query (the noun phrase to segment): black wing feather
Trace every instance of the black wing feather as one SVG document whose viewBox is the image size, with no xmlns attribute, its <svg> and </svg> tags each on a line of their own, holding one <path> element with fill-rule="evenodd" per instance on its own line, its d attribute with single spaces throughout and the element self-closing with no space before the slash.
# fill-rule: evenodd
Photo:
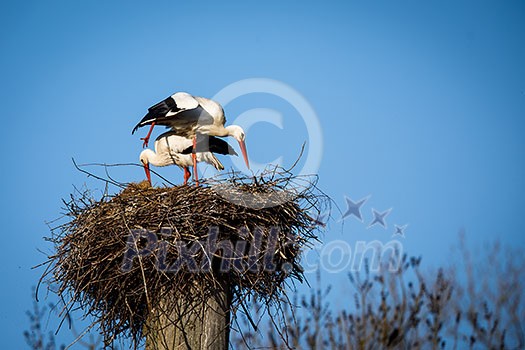
<svg viewBox="0 0 525 350">
<path fill-rule="evenodd" d="M 224 155 L 237 155 L 236 151 L 225 141 L 217 137 L 200 134 L 197 134 L 196 152 L 211 152 Z M 193 145 L 180 152 L 183 154 L 190 154 L 193 150 Z"/>
<path fill-rule="evenodd" d="M 169 97 L 164 100 L 148 108 L 148 112 L 138 124 L 136 125 L 132 131 L 132 134 L 139 128 L 146 125 L 150 125 L 154 122 L 161 125 L 166 118 L 166 114 L 171 111 L 172 112 L 176 112 L 181 110 L 177 105 L 175 101 L 172 97 Z"/>
<path fill-rule="evenodd" d="M 164 100 L 160 102 L 149 108 L 148 109 L 149 112 L 154 114 L 163 115 L 167 113 L 172 109 L 174 109 L 179 110 L 175 101 L 172 97 L 169 97 Z"/>
</svg>

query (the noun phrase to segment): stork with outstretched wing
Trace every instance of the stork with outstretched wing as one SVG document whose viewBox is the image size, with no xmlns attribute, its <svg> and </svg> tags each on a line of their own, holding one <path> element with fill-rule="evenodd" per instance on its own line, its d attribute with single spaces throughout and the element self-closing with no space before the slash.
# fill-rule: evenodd
<svg viewBox="0 0 525 350">
<path fill-rule="evenodd" d="M 217 102 L 203 97 L 193 96 L 185 92 L 178 92 L 149 108 L 148 112 L 140 122 L 133 129 L 132 134 L 139 128 L 147 125 L 151 125 L 148 134 L 143 138 L 144 142 L 143 146 L 147 147 L 151 133 L 155 125 L 162 125 L 171 128 L 175 135 L 193 139 L 193 149 L 197 150 L 197 135 L 201 134 L 213 136 L 224 137 L 229 136 L 235 138 L 238 142 L 246 164 L 249 169 L 249 162 L 245 142 L 245 134 L 243 129 L 239 126 L 235 125 L 225 126 L 226 120 L 222 106 Z M 197 164 L 197 157 L 195 150 L 192 154 L 195 180 L 198 185 Z"/>
</svg>

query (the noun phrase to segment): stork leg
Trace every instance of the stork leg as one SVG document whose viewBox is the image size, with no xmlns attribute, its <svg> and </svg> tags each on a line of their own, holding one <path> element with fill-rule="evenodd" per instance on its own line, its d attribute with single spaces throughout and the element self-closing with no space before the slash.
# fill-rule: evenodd
<svg viewBox="0 0 525 350">
<path fill-rule="evenodd" d="M 199 184 L 198 174 L 197 169 L 197 159 L 196 154 L 197 140 L 197 136 L 195 135 L 193 139 L 193 145 L 192 156 L 194 172 L 194 176 L 196 184 L 197 187 Z"/>
<path fill-rule="evenodd" d="M 187 184 L 188 179 L 191 177 L 191 174 L 188 167 L 184 167 L 184 185 L 188 185 Z"/>
<path fill-rule="evenodd" d="M 155 122 L 152 122 L 151 126 L 147 135 L 146 136 L 146 137 L 140 139 L 144 141 L 143 145 L 143 149 L 144 148 L 148 146 L 149 139 L 151 135 L 153 129 L 155 125 Z"/>
</svg>

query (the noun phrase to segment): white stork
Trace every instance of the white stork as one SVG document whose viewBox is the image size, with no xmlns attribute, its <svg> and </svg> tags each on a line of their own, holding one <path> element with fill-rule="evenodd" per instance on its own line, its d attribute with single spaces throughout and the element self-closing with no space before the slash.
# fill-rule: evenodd
<svg viewBox="0 0 525 350">
<path fill-rule="evenodd" d="M 143 150 L 140 155 L 140 160 L 143 165 L 148 180 L 151 186 L 151 178 L 149 164 L 156 166 L 179 165 L 184 171 L 184 185 L 191 175 L 188 167 L 193 166 L 193 155 L 196 156 L 197 161 L 211 164 L 218 170 L 223 170 L 224 166 L 220 162 L 213 153 L 229 155 L 237 155 L 234 149 L 226 142 L 215 137 L 200 137 L 196 144 L 196 148 L 194 148 L 192 139 L 177 135 L 175 131 L 168 131 L 157 138 L 155 142 L 155 151 L 148 149 Z"/>
<path fill-rule="evenodd" d="M 193 96 L 184 92 L 178 92 L 149 108 L 148 112 L 140 122 L 133 129 L 132 134 L 139 128 L 147 125 L 151 125 L 150 129 L 146 137 L 141 139 L 144 140 L 143 146 L 147 147 L 151 133 L 155 125 L 161 125 L 169 127 L 178 135 L 190 138 L 193 137 L 194 147 L 196 144 L 196 134 L 203 134 L 222 137 L 230 136 L 236 139 L 239 143 L 240 148 L 247 166 L 249 169 L 249 164 L 245 142 L 245 135 L 244 131 L 241 127 L 236 125 L 224 126 L 226 120 L 222 106 L 215 101 L 202 97 Z M 198 178 L 196 165 L 197 161 L 196 156 L 193 156 L 194 175 L 198 185 Z"/>
</svg>

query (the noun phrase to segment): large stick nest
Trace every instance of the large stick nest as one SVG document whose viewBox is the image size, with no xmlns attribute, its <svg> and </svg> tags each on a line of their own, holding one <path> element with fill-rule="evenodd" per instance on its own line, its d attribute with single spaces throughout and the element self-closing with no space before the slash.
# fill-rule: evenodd
<svg viewBox="0 0 525 350">
<path fill-rule="evenodd" d="M 65 310 L 80 307 L 85 315 L 93 316 L 105 337 L 108 346 L 118 337 L 129 337 L 137 345 L 143 337 L 148 318 L 154 309 L 168 300 L 187 300 L 194 303 L 198 295 L 192 292 L 198 286 L 210 291 L 226 282 L 233 294 L 232 311 L 250 296 L 270 302 L 278 302 L 286 282 L 303 279 L 299 256 L 302 250 L 316 239 L 317 217 L 328 201 L 311 179 L 297 178 L 284 171 L 274 171 L 255 177 L 245 177 L 238 174 L 229 174 L 221 179 L 209 180 L 199 187 L 183 186 L 152 188 L 146 183 L 130 184 L 116 195 L 105 195 L 97 201 L 87 191 L 73 197 L 66 204 L 68 221 L 53 230 L 54 255 L 50 256 L 48 268 L 42 278 L 58 286 L 56 292 L 65 303 Z"/>
</svg>

